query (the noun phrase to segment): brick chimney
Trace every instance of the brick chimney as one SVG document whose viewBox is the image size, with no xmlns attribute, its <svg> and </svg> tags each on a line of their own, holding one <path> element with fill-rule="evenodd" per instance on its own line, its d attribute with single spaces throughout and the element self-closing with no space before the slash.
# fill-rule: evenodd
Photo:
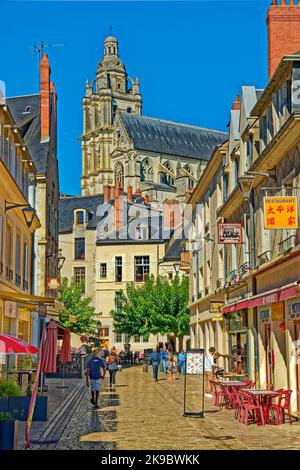
<svg viewBox="0 0 300 470">
<path fill-rule="evenodd" d="M 117 232 L 121 229 L 124 224 L 124 196 L 121 190 L 121 193 L 118 192 L 115 197 L 115 228 Z"/>
<path fill-rule="evenodd" d="M 268 31 L 268 68 L 269 80 L 271 78 L 284 55 L 292 54 L 300 50 L 300 2 L 296 5 L 294 0 L 290 0 L 289 4 L 287 0 L 281 0 L 279 5 L 277 0 L 273 0 L 272 4 L 268 11 L 266 20 Z"/>
<path fill-rule="evenodd" d="M 131 185 L 129 184 L 128 183 L 127 190 L 127 198 L 129 202 L 132 202 L 133 198 L 133 189 Z"/>
<path fill-rule="evenodd" d="M 163 226 L 166 228 L 170 228 L 172 229 L 176 227 L 180 224 L 181 220 L 180 207 L 179 202 L 176 200 L 168 200 L 166 199 L 163 203 Z"/>
<path fill-rule="evenodd" d="M 113 200 L 115 199 L 115 186 L 113 185 L 111 186 L 110 187 L 110 199 Z"/>
<path fill-rule="evenodd" d="M 108 184 L 106 185 L 104 185 L 104 203 L 108 202 L 110 197 L 110 188 Z"/>
<path fill-rule="evenodd" d="M 50 72 L 51 74 L 48 58 L 44 53 L 40 63 L 40 104 L 41 126 L 41 141 L 48 140 L 50 136 Z"/>
<path fill-rule="evenodd" d="M 232 106 L 232 110 L 240 110 L 241 104 L 240 105 L 239 95 L 237 95 L 236 94 L 235 101 Z"/>
</svg>

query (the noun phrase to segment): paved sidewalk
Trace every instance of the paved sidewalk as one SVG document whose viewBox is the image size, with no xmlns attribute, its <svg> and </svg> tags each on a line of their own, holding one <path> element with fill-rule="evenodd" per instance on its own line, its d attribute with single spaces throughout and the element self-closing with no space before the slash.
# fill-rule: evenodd
<svg viewBox="0 0 300 470">
<path fill-rule="evenodd" d="M 219 410 L 212 406 L 211 400 L 207 400 L 205 418 L 197 418 L 183 417 L 183 378 L 177 376 L 173 381 L 161 375 L 157 383 L 153 382 L 151 372 L 144 373 L 142 367 L 134 367 L 117 374 L 117 384 L 113 391 L 109 390 L 106 379 L 101 395 L 99 410 L 95 410 L 89 402 L 90 396 L 86 387 L 82 389 L 67 420 L 62 420 L 59 431 L 55 438 L 50 434 L 38 448 L 43 449 L 93 449 L 98 450 L 102 449 L 131 450 L 135 449 L 152 450 L 189 450 L 198 450 L 203 449 L 214 450 L 281 449 L 300 449 L 300 423 L 260 427 L 253 425 L 245 426 L 235 420 L 232 411 Z M 193 396 L 199 400 L 196 396 L 195 388 L 189 399 Z M 195 378 L 194 380 L 195 387 L 199 387 Z"/>
<path fill-rule="evenodd" d="M 53 420 L 59 412 L 64 403 L 68 403 L 71 397 L 82 382 L 82 379 L 65 379 L 64 384 L 67 388 L 59 388 L 62 383 L 60 378 L 46 378 L 46 384 L 48 387 L 48 421 L 33 421 L 32 424 L 30 434 L 30 438 L 33 443 L 43 439 L 43 434 L 50 427 Z M 25 445 L 25 428 L 26 422 L 20 420 L 19 425 L 19 434 L 18 449 L 24 449 Z"/>
</svg>

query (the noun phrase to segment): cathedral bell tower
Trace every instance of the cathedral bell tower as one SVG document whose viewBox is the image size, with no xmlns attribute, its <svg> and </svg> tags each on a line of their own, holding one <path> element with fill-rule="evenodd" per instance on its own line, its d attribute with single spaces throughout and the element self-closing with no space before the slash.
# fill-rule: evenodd
<svg viewBox="0 0 300 470">
<path fill-rule="evenodd" d="M 87 81 L 85 95 L 83 99 L 83 134 L 81 138 L 82 150 L 82 174 L 81 181 L 82 195 L 104 194 L 104 185 L 113 184 L 114 178 L 110 155 L 113 145 L 113 123 L 116 110 L 132 113 L 141 114 L 142 100 L 139 89 L 139 82 L 138 78 L 134 81 L 127 75 L 125 67 L 119 56 L 119 48 L 117 39 L 109 35 L 104 41 L 104 58 L 99 62 L 96 74 L 96 78 L 91 84 Z M 128 86 L 128 79 L 131 83 L 131 87 Z"/>
</svg>

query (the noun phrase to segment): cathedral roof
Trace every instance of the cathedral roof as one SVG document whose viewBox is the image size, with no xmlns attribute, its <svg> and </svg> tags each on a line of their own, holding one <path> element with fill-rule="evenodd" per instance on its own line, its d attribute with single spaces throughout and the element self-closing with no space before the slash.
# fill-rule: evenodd
<svg viewBox="0 0 300 470">
<path fill-rule="evenodd" d="M 121 117 L 128 134 L 136 149 L 192 158 L 200 160 L 209 160 L 210 157 L 215 147 L 227 140 L 228 136 L 226 132 L 189 125 L 181 124 L 175 122 L 142 116 L 131 113 L 121 112 Z"/>
<path fill-rule="evenodd" d="M 43 174 L 46 172 L 50 145 L 49 141 L 41 142 L 41 128 L 40 105 L 40 94 L 33 94 L 31 95 L 27 95 L 8 98 L 6 101 L 17 125 L 26 144 L 39 174 Z M 53 95 L 51 92 L 50 98 L 52 101 Z"/>
</svg>

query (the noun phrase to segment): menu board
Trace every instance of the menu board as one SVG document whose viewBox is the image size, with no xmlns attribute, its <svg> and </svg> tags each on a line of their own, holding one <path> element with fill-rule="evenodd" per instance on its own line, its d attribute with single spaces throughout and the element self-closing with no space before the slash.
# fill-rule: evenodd
<svg viewBox="0 0 300 470">
<path fill-rule="evenodd" d="M 198 374 L 203 374 L 204 356 L 204 351 L 201 349 L 192 349 L 194 350 L 189 350 L 187 351 L 186 360 L 186 374 L 191 374 L 195 375 Z"/>
</svg>

